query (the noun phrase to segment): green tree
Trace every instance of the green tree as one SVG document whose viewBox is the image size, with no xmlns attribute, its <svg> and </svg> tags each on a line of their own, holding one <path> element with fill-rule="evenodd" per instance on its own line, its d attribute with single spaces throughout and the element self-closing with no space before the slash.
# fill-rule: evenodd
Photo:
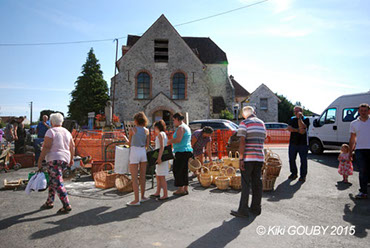
<svg viewBox="0 0 370 248">
<path fill-rule="evenodd" d="M 226 109 L 224 110 L 222 110 L 220 114 L 220 119 L 234 120 L 232 119 L 234 119 L 234 115 L 229 111 Z"/>
<path fill-rule="evenodd" d="M 49 110 L 42 110 L 40 113 L 39 121 L 42 121 L 42 117 L 45 115 L 47 115 L 50 119 L 50 115 L 54 113 L 61 113 L 64 117 L 64 114 L 63 113 L 59 111 Z"/>
<path fill-rule="evenodd" d="M 281 122 L 288 123 L 290 119 L 294 114 L 293 112 L 294 108 L 294 106 L 301 106 L 301 104 L 298 100 L 295 105 L 284 96 L 282 95 L 278 95 L 276 92 L 276 94 L 280 100 L 280 102 L 278 105 L 278 121 Z M 306 116 L 312 115 L 313 113 L 309 110 L 302 106 L 303 110 L 303 114 Z"/>
<path fill-rule="evenodd" d="M 103 78 L 103 73 L 100 68 L 100 65 L 93 51 L 93 48 L 91 48 L 88 54 L 86 62 L 82 67 L 82 75 L 78 77 L 77 81 L 75 83 L 75 89 L 71 93 L 72 98 L 69 105 L 69 110 L 68 114 L 70 119 L 78 121 L 78 123 L 83 125 L 87 123 L 87 116 L 88 112 L 103 113 L 106 103 L 109 99 L 107 82 Z"/>
</svg>

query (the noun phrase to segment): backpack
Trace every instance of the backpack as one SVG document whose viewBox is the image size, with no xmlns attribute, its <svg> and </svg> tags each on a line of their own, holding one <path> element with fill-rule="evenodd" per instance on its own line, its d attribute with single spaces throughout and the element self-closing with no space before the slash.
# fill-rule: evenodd
<svg viewBox="0 0 370 248">
<path fill-rule="evenodd" d="M 12 133 L 13 125 L 9 123 L 10 124 L 7 124 L 5 129 L 4 131 L 4 135 L 5 139 L 9 142 L 12 142 L 13 141 L 13 137 Z"/>
</svg>

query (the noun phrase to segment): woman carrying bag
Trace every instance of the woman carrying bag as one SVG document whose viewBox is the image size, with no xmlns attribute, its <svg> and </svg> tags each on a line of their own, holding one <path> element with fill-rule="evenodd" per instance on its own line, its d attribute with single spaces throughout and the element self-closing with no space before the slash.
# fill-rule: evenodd
<svg viewBox="0 0 370 248">
<path fill-rule="evenodd" d="M 69 213 L 72 209 L 68 197 L 67 192 L 63 184 L 63 170 L 73 165 L 74 159 L 73 161 L 75 146 L 71 133 L 66 129 L 62 125 L 64 118 L 60 113 L 55 113 L 50 115 L 50 120 L 52 127 L 46 132 L 41 154 L 38 160 L 38 168 L 42 169 L 42 160 L 46 160 L 49 177 L 49 192 L 47 201 L 40 209 L 50 209 L 54 207 L 55 190 L 64 206 L 56 213 L 61 214 Z"/>
</svg>

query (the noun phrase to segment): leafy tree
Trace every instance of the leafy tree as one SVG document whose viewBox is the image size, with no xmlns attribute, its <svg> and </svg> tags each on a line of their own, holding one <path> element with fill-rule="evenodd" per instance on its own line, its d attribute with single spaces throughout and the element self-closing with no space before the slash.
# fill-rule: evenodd
<svg viewBox="0 0 370 248">
<path fill-rule="evenodd" d="M 294 114 L 293 112 L 294 108 L 294 106 L 301 106 L 301 104 L 298 100 L 295 105 L 284 96 L 282 95 L 278 95 L 276 92 L 276 94 L 281 101 L 280 102 L 278 105 L 278 121 L 281 122 L 288 123 L 290 119 Z M 314 113 L 309 110 L 304 108 L 306 107 L 302 106 L 304 115 L 308 116 L 313 114 Z"/>
<path fill-rule="evenodd" d="M 47 115 L 50 119 L 50 115 L 54 113 L 61 113 L 64 117 L 64 114 L 63 113 L 59 111 L 49 110 L 42 110 L 40 113 L 39 121 L 42 121 L 42 117 L 45 115 Z"/>
<path fill-rule="evenodd" d="M 223 119 L 232 120 L 234 119 L 234 115 L 229 111 L 226 109 L 224 110 L 222 110 L 220 114 L 220 118 Z"/>
<path fill-rule="evenodd" d="M 75 89 L 71 93 L 72 98 L 70 102 L 68 115 L 69 114 L 70 119 L 78 121 L 79 124 L 87 124 L 87 115 L 89 112 L 102 113 L 106 104 L 109 99 L 107 82 L 103 78 L 103 73 L 100 68 L 100 65 L 93 51 L 92 47 L 89 52 L 85 63 L 82 67 L 82 75 L 78 77 L 77 81 L 75 83 Z"/>
</svg>

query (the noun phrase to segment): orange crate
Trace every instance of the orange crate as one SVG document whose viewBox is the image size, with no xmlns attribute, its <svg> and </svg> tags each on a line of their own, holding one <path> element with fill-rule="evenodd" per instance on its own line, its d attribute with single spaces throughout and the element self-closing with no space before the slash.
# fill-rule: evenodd
<svg viewBox="0 0 370 248">
<path fill-rule="evenodd" d="M 14 166 L 14 161 L 15 159 L 15 163 L 17 163 L 21 164 L 22 168 L 27 168 L 36 166 L 35 165 L 35 155 L 33 154 L 15 154 L 13 155 L 14 160 L 12 158 L 10 161 L 10 165 L 11 167 Z"/>
</svg>

